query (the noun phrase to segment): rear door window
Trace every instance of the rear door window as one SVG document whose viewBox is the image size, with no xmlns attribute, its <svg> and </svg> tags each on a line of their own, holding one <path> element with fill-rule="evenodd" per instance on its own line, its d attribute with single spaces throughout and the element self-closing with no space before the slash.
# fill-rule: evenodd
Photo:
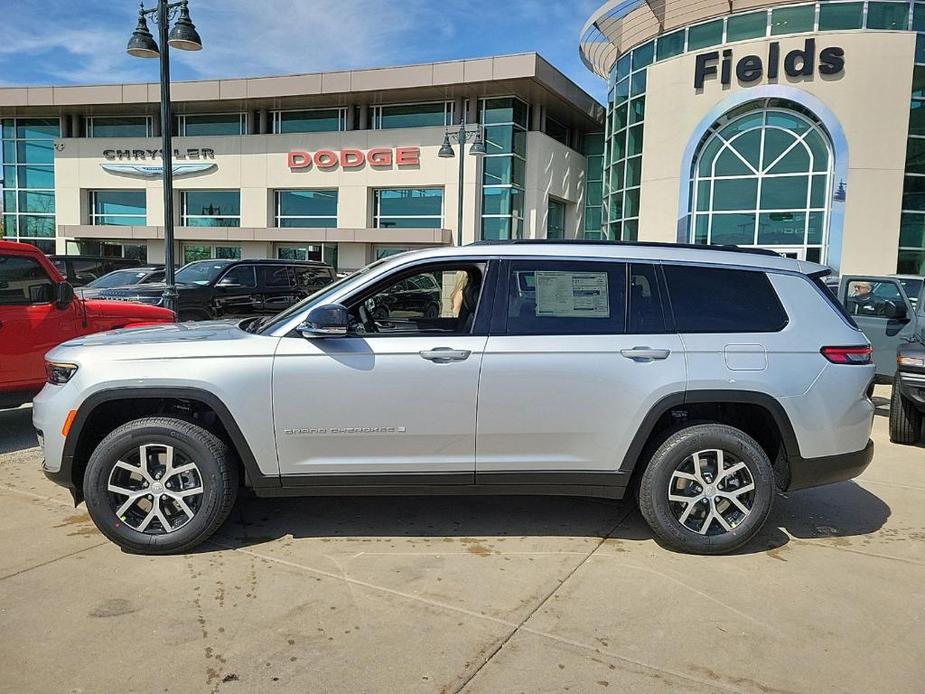
<svg viewBox="0 0 925 694">
<path fill-rule="evenodd" d="M 291 269 L 287 266 L 272 265 L 259 267 L 260 283 L 262 287 L 270 289 L 289 289 L 292 285 Z"/>
<path fill-rule="evenodd" d="M 228 270 L 223 276 L 219 282 L 218 286 L 237 286 L 245 288 L 256 288 L 256 283 L 255 270 L 253 265 L 238 265 Z"/>
<path fill-rule="evenodd" d="M 605 263 L 589 261 L 565 261 L 525 260 L 510 262 L 507 280 L 507 300 L 506 331 L 508 335 L 569 335 L 620 334 L 626 331 L 626 266 L 622 263 Z"/>
<path fill-rule="evenodd" d="M 633 334 L 656 334 L 665 332 L 665 322 L 656 269 L 654 265 L 634 263 L 630 266 L 629 289 L 628 327 L 627 332 Z"/>
<path fill-rule="evenodd" d="M 677 329 L 679 333 L 759 333 L 780 331 L 788 324 L 788 317 L 767 275 L 764 271 L 667 264 L 663 266 Z"/>
<path fill-rule="evenodd" d="M 293 266 L 292 269 L 294 276 L 295 284 L 298 288 L 310 291 L 314 291 L 330 283 L 333 278 L 330 270 L 325 267 L 299 266 Z"/>
</svg>

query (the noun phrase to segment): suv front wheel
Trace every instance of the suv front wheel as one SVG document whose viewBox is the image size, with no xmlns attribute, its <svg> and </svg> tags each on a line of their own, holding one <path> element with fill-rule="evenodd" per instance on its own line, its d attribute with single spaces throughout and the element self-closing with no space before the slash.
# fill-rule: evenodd
<svg viewBox="0 0 925 694">
<path fill-rule="evenodd" d="M 236 498 L 238 483 L 237 464 L 229 447 L 212 433 L 190 422 L 166 417 L 151 417 L 132 421 L 120 426 L 103 439 L 90 458 L 84 478 L 84 493 L 89 513 L 99 530 L 111 540 L 127 551 L 146 554 L 165 554 L 182 552 L 202 542 L 215 532 L 228 516 Z"/>
<path fill-rule="evenodd" d="M 726 425 L 704 424 L 687 427 L 673 434 L 657 449 L 643 475 L 639 492 L 640 511 L 660 542 L 677 551 L 699 554 L 720 554 L 733 551 L 748 542 L 761 528 L 769 515 L 775 490 L 772 466 L 767 455 L 755 440 L 740 430 Z"/>
</svg>

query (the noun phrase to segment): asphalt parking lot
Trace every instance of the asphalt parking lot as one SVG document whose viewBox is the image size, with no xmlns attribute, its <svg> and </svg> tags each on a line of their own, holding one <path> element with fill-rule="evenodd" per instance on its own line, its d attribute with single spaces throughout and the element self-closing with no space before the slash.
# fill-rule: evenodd
<svg viewBox="0 0 925 694">
<path fill-rule="evenodd" d="M 213 542 L 186 556 L 149 558 L 123 554 L 96 531 L 83 508 L 73 509 L 67 493 L 44 479 L 27 408 L 0 414 L 0 692 L 558 692 L 563 691 L 922 692 L 925 678 L 925 449 L 891 445 L 887 439 L 886 389 L 879 388 L 875 462 L 860 480 L 778 497 L 771 519 L 756 542 L 734 557 L 680 556 L 658 547 L 632 504 L 568 498 L 378 498 L 243 500 Z"/>
</svg>

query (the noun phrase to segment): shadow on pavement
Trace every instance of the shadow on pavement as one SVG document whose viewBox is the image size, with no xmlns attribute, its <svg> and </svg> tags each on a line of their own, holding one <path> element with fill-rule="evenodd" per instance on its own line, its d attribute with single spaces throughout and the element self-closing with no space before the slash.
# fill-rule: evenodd
<svg viewBox="0 0 925 694">
<path fill-rule="evenodd" d="M 246 547 L 282 538 L 403 537 L 510 537 L 551 536 L 613 538 L 626 541 L 647 541 L 654 538 L 633 502 L 546 496 L 321 497 L 264 499 L 242 496 L 216 540 L 225 546 Z M 787 544 L 792 536 L 801 539 L 863 535 L 879 530 L 891 515 L 890 506 L 852 481 L 812 490 L 778 495 L 765 528 L 739 554 L 749 554 L 776 549 Z M 215 551 L 207 547 L 200 548 L 205 552 Z"/>
<path fill-rule="evenodd" d="M 32 448 L 38 445 L 32 424 L 32 406 L 8 410 L 0 410 L 0 454 L 12 453 Z"/>
</svg>

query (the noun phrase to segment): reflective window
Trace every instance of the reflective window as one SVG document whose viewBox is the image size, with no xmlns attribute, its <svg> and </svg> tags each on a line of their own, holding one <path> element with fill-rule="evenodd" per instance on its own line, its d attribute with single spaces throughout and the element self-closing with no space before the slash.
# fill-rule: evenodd
<svg viewBox="0 0 925 694">
<path fill-rule="evenodd" d="M 87 119 L 87 136 L 93 138 L 116 137 L 147 137 L 151 135 L 151 119 L 147 116 L 92 116 Z"/>
<path fill-rule="evenodd" d="M 528 108 L 524 102 L 512 97 L 485 99 L 481 101 L 482 121 L 485 125 L 486 154 L 482 159 L 482 202 L 481 239 L 501 239 L 518 238 L 522 234 L 524 189 L 526 181 L 526 151 Z M 569 137 L 568 128 L 551 118 L 546 119 L 546 133 L 567 145 Z"/>
<path fill-rule="evenodd" d="M 908 19 L 909 7 L 908 3 L 886 2 L 869 2 L 867 14 L 867 29 L 904 30 L 908 29 Z"/>
<path fill-rule="evenodd" d="M 472 332 L 480 300 L 483 274 L 481 266 L 457 263 L 429 267 L 424 271 L 387 280 L 371 293 L 366 293 L 347 301 L 351 319 L 351 332 L 357 334 L 400 335 L 427 334 L 468 334 Z"/>
<path fill-rule="evenodd" d="M 655 266 L 635 263 L 630 266 L 629 286 L 630 290 L 628 316 L 629 323 L 628 332 L 635 334 L 656 334 L 665 332 L 665 324 L 661 298 L 656 273 Z"/>
<path fill-rule="evenodd" d="M 245 113 L 224 113 L 220 114 L 182 115 L 177 118 L 177 135 L 182 136 L 208 136 L 231 135 L 241 135 L 245 133 Z"/>
<path fill-rule="evenodd" d="M 722 43 L 723 29 L 723 20 L 721 19 L 692 26 L 688 30 L 688 42 L 687 51 L 697 50 L 713 46 Z"/>
<path fill-rule="evenodd" d="M 443 224 L 443 188 L 409 188 L 407 189 L 378 189 L 374 191 L 374 228 L 441 228 Z"/>
<path fill-rule="evenodd" d="M 523 128 L 527 128 L 527 105 L 519 99 L 511 97 L 507 98 L 500 98 L 484 99 L 482 103 L 482 124 L 489 125 L 495 123 L 513 123 Z"/>
<path fill-rule="evenodd" d="M 0 235 L 9 240 L 32 243 L 47 253 L 55 250 L 55 218 L 54 139 L 60 135 L 59 119 L 17 119 L 7 118 L 0 121 L 0 142 L 3 180 L 0 188 L 3 192 Z"/>
<path fill-rule="evenodd" d="M 91 211 L 90 224 L 98 225 L 145 226 L 147 222 L 146 215 L 146 192 L 142 190 L 111 190 L 107 191 L 90 191 Z"/>
<path fill-rule="evenodd" d="M 757 102 L 755 106 L 732 117 L 723 117 L 714 124 L 701 142 L 693 163 L 692 180 L 690 240 L 694 243 L 753 245 L 776 247 L 787 246 L 819 251 L 819 258 L 825 245 L 831 182 L 832 158 L 827 136 L 819 125 L 801 113 L 778 107 L 762 108 L 764 102 Z"/>
<path fill-rule="evenodd" d="M 570 131 L 568 127 L 561 123 L 547 116 L 545 120 L 545 133 L 562 144 L 570 147 Z"/>
<path fill-rule="evenodd" d="M 777 35 L 812 31 L 815 17 L 815 5 L 802 5 L 793 7 L 779 7 L 772 10 L 771 19 L 771 35 Z"/>
<path fill-rule="evenodd" d="M 664 264 L 664 269 L 677 331 L 681 333 L 725 333 L 778 332 L 786 326 L 788 318 L 766 274 L 758 271 Z"/>
<path fill-rule="evenodd" d="M 727 35 L 726 42 L 732 42 L 739 41 L 766 36 L 768 19 L 765 11 L 740 14 L 734 14 L 728 17 L 726 29 Z"/>
<path fill-rule="evenodd" d="M 666 59 L 680 54 L 684 51 L 685 33 L 683 29 L 669 34 L 665 34 L 657 39 L 657 49 L 656 54 L 658 60 Z"/>
<path fill-rule="evenodd" d="M 372 114 L 373 129 L 405 128 L 435 126 L 443 126 L 452 124 L 453 102 L 442 102 L 380 106 L 373 107 Z"/>
<path fill-rule="evenodd" d="M 863 26 L 863 16 L 864 2 L 850 2 L 846 3 L 819 3 L 819 31 L 827 31 L 859 29 Z"/>
<path fill-rule="evenodd" d="M 257 287 L 255 270 L 255 266 L 246 264 L 232 267 L 222 275 L 217 284 L 218 287 L 241 288 L 253 288 Z"/>
<path fill-rule="evenodd" d="M 205 191 L 182 191 L 182 206 L 181 225 L 186 226 L 211 227 L 240 227 L 240 191 L 203 190 Z"/>
<path fill-rule="evenodd" d="M 622 334 L 625 328 L 626 294 L 626 268 L 624 264 L 574 261 L 531 261 L 511 261 L 507 281 L 507 312 L 506 331 L 508 335 L 571 335 Z"/>
<path fill-rule="evenodd" d="M 278 134 L 285 133 L 298 133 L 340 131 L 346 129 L 346 109 L 324 109 L 301 111 L 277 111 L 273 113 L 273 132 Z"/>
<path fill-rule="evenodd" d="M 561 239 L 565 238 L 566 210 L 566 206 L 564 202 L 550 198 L 549 197 L 547 209 L 547 221 L 546 238 L 551 239 Z"/>
<path fill-rule="evenodd" d="M 46 271 L 34 259 L 15 256 L 0 256 L 0 305 L 25 305 L 47 303 L 52 301 L 54 293 L 54 286 Z"/>
<path fill-rule="evenodd" d="M 276 227 L 331 228 L 337 228 L 337 214 L 338 190 L 282 190 L 276 192 Z"/>
</svg>

